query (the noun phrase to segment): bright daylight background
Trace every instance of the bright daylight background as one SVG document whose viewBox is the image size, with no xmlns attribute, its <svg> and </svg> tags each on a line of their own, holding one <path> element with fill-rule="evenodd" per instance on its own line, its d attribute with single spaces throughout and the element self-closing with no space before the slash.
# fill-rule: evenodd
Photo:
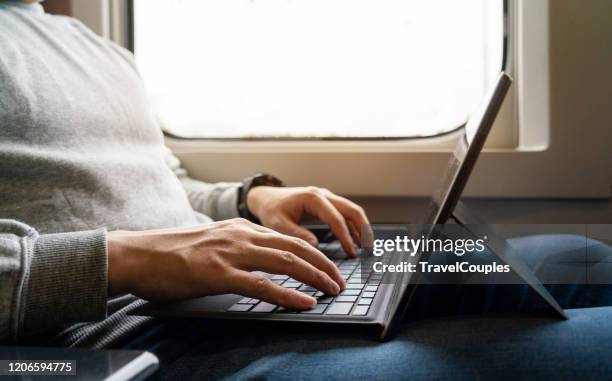
<svg viewBox="0 0 612 381">
<path fill-rule="evenodd" d="M 430 136 L 450 131 L 462 125 L 500 69 L 503 51 L 503 0 L 135 0 L 135 45 L 137 61 L 165 130 L 177 136 L 206 138 L 285 137 L 411 137 Z"/>
</svg>

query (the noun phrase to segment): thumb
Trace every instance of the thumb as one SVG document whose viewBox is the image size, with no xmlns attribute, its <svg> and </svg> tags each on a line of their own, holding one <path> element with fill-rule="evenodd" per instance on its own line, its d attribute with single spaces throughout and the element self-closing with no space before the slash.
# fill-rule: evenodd
<svg viewBox="0 0 612 381">
<path fill-rule="evenodd" d="M 314 234 L 305 228 L 300 226 L 293 221 L 289 219 L 283 219 L 281 226 L 278 226 L 276 230 L 282 233 L 292 236 L 300 238 L 307 242 L 314 247 L 318 247 L 318 240 Z"/>
</svg>

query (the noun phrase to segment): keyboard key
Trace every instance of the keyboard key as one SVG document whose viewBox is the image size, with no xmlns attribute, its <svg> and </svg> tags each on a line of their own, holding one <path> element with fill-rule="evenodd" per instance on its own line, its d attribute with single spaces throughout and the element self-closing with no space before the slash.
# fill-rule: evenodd
<svg viewBox="0 0 612 381">
<path fill-rule="evenodd" d="M 285 280 L 289 278 L 289 276 L 285 275 L 274 275 L 270 278 L 273 280 Z"/>
<path fill-rule="evenodd" d="M 361 298 L 358 303 L 358 305 L 367 305 L 367 306 L 371 305 L 373 299 L 367 298 Z"/>
<path fill-rule="evenodd" d="M 317 291 L 314 296 L 317 297 L 323 296 L 324 294 L 323 292 L 319 291 Z"/>
<path fill-rule="evenodd" d="M 361 305 L 357 305 L 359 306 L 356 306 L 353 312 L 353 315 L 360 316 L 362 316 L 367 315 L 368 309 L 369 311 L 369 306 Z"/>
<path fill-rule="evenodd" d="M 331 251 L 333 250 L 335 251 L 342 250 L 342 246 L 340 243 L 340 241 L 332 241 L 327 243 L 327 250 Z"/>
<path fill-rule="evenodd" d="M 315 295 L 315 291 L 309 291 L 297 290 L 300 292 L 304 294 L 309 296 L 313 296 Z"/>
<path fill-rule="evenodd" d="M 367 291 L 362 294 L 362 297 L 367 298 L 373 298 L 375 296 L 375 292 L 369 291 Z"/>
<path fill-rule="evenodd" d="M 339 294 L 341 295 L 359 295 L 361 292 L 361 290 L 357 289 L 346 289 Z"/>
<path fill-rule="evenodd" d="M 364 288 L 364 284 L 358 283 L 349 283 L 346 285 L 346 289 L 358 289 L 360 290 Z"/>
<path fill-rule="evenodd" d="M 241 299 L 236 303 L 241 304 L 254 304 L 256 303 L 251 303 L 251 298 L 246 297 Z"/>
<path fill-rule="evenodd" d="M 341 245 L 339 241 L 332 241 L 327 244 L 326 251 L 331 252 L 339 251 L 342 250 Z"/>
<path fill-rule="evenodd" d="M 375 291 L 373 292 L 377 291 L 378 287 L 379 286 L 373 285 L 369 285 L 365 287 L 365 291 Z"/>
<path fill-rule="evenodd" d="M 320 304 L 328 304 L 332 303 L 332 302 L 334 298 L 335 297 L 331 296 L 324 295 L 324 296 L 317 298 L 317 303 Z"/>
<path fill-rule="evenodd" d="M 357 296 L 347 295 L 341 295 L 336 297 L 336 302 L 354 302 L 357 300 Z"/>
<path fill-rule="evenodd" d="M 328 315 L 348 315 L 353 305 L 352 303 L 333 303 L 335 304 L 331 304 L 326 313 Z"/>
<path fill-rule="evenodd" d="M 310 291 L 314 292 L 318 291 L 314 288 L 310 286 L 306 285 L 301 285 L 298 290 L 301 291 Z"/>
<path fill-rule="evenodd" d="M 274 312 L 277 313 L 285 313 L 294 314 L 299 312 L 299 311 L 291 309 L 288 309 L 284 307 L 280 307 Z"/>
<path fill-rule="evenodd" d="M 255 306 L 251 311 L 251 312 L 255 312 L 268 313 L 273 311 L 277 306 L 266 302 L 261 302 Z"/>
<path fill-rule="evenodd" d="M 297 282 L 292 282 L 288 281 L 284 283 L 283 282 L 282 286 L 288 288 L 299 288 L 302 284 L 303 283 Z"/>
<path fill-rule="evenodd" d="M 278 285 L 281 285 L 284 281 L 285 280 L 276 279 L 272 279 L 272 282 Z"/>
<path fill-rule="evenodd" d="M 228 310 L 228 311 L 233 312 L 246 312 L 250 310 L 253 305 L 249 304 L 233 304 Z"/>
<path fill-rule="evenodd" d="M 318 304 L 312 308 L 308 310 L 301 311 L 301 313 L 306 314 L 323 314 L 325 310 L 328 306 L 327 304 Z"/>
</svg>

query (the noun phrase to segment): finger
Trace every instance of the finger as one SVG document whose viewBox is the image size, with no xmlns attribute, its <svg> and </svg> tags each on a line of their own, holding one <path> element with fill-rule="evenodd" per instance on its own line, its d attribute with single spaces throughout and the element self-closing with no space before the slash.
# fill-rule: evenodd
<svg viewBox="0 0 612 381">
<path fill-rule="evenodd" d="M 343 289 L 347 286 L 337 266 L 331 260 L 318 250 L 299 238 L 292 237 L 279 233 L 273 234 L 259 234 L 252 242 L 261 247 L 267 247 L 290 252 L 294 254 L 312 265 L 318 269 L 323 271 L 328 275 Z"/>
<path fill-rule="evenodd" d="M 280 222 L 277 227 L 276 230 L 281 233 L 291 236 L 299 238 L 309 243 L 316 248 L 318 245 L 318 240 L 314 234 L 308 230 L 298 225 L 294 221 L 287 217 L 281 217 Z"/>
<path fill-rule="evenodd" d="M 327 190 L 324 190 L 324 194 L 343 216 L 348 221 L 352 223 L 359 237 L 360 245 L 363 247 L 364 240 L 362 236 L 362 229 L 366 230 L 370 228 L 370 223 L 364 210 L 360 206 L 345 198 L 334 194 Z"/>
<path fill-rule="evenodd" d="M 229 278 L 231 292 L 241 295 L 262 300 L 269 303 L 283 306 L 287 308 L 301 310 L 310 308 L 316 305 L 316 300 L 312 297 L 296 290 L 282 287 L 276 284 L 264 276 L 239 270 L 235 270 Z"/>
<path fill-rule="evenodd" d="M 367 224 L 369 225 L 363 225 L 361 228 L 360 234 L 362 246 L 362 248 L 372 248 L 373 246 L 374 237 L 374 233 L 371 225 Z"/>
<path fill-rule="evenodd" d="M 337 295 L 340 291 L 340 285 L 335 281 L 325 272 L 316 268 L 311 264 L 291 252 L 272 248 L 254 246 L 248 250 L 248 255 L 234 257 L 233 265 L 243 270 L 250 271 L 262 271 L 275 274 L 286 274 L 327 294 L 332 295 Z"/>
<path fill-rule="evenodd" d="M 309 213 L 316 216 L 323 222 L 328 225 L 334 234 L 338 239 L 347 255 L 354 257 L 356 256 L 353 239 L 351 237 L 348 227 L 344 218 L 340 212 L 336 208 L 324 195 L 314 192 L 310 198 L 305 202 L 305 210 Z"/>
<path fill-rule="evenodd" d="M 355 226 L 355 225 L 351 220 L 347 220 L 347 224 L 348 226 L 354 241 L 356 242 L 358 246 L 363 247 L 361 241 L 361 239 L 359 231 Z"/>
</svg>

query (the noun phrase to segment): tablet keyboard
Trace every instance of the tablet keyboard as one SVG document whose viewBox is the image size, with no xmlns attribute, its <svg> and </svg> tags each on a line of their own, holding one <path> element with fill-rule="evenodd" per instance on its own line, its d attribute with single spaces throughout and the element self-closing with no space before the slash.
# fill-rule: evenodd
<svg viewBox="0 0 612 381">
<path fill-rule="evenodd" d="M 362 265 L 363 257 L 359 257 L 333 260 L 347 284 L 346 289 L 336 296 L 326 295 L 309 286 L 286 275 L 272 275 L 270 279 L 274 282 L 284 287 L 295 289 L 315 298 L 318 302 L 314 307 L 308 310 L 291 310 L 252 298 L 243 298 L 229 308 L 228 312 L 270 313 L 324 315 L 341 315 L 366 316 L 379 289 L 383 274 L 372 273 L 370 266 L 367 271 Z M 321 251 L 327 254 L 335 254 L 331 251 L 341 250 L 338 245 L 320 246 Z"/>
</svg>

